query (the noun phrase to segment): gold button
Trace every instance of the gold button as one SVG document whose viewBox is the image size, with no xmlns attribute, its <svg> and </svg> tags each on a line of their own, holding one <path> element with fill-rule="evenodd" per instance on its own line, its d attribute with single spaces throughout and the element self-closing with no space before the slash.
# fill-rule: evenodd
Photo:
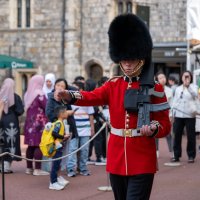
<svg viewBox="0 0 200 200">
<path fill-rule="evenodd" d="M 129 128 L 129 126 L 130 125 L 126 124 L 126 128 Z"/>
<path fill-rule="evenodd" d="M 129 121 L 129 119 L 126 119 L 127 124 Z"/>
</svg>

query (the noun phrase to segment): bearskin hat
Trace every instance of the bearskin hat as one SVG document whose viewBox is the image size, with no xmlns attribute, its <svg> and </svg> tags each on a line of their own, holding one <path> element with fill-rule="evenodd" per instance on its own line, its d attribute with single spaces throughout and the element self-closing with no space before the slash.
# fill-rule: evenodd
<svg viewBox="0 0 200 200">
<path fill-rule="evenodd" d="M 118 63 L 123 60 L 145 59 L 145 61 L 147 61 L 151 60 L 151 54 L 152 48 L 153 46 L 151 37 L 148 29 L 146 25 L 140 18 L 133 14 L 124 14 L 116 17 L 111 23 L 108 31 L 109 41 L 109 50 L 110 58 L 111 58 L 113 62 Z"/>
<path fill-rule="evenodd" d="M 145 61 L 140 78 L 140 85 L 147 85 L 152 87 L 154 84 L 154 68 L 151 64 L 151 55 L 153 46 L 151 36 L 148 29 L 146 25 L 140 18 L 133 14 L 124 14 L 116 17 L 111 23 L 108 31 L 109 41 L 109 51 L 110 57 L 115 63 L 119 63 L 120 61 L 127 60 L 133 60 L 137 59 L 142 60 L 144 59 Z"/>
</svg>

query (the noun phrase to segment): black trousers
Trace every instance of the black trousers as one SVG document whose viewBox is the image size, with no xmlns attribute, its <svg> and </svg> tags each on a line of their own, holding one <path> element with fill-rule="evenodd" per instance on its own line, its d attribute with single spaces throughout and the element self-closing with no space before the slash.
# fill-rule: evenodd
<svg viewBox="0 0 200 200">
<path fill-rule="evenodd" d="M 111 184 L 114 194 L 115 200 L 149 200 L 153 183 L 154 175 L 155 174 L 143 174 L 132 176 L 122 176 L 118 175 L 110 174 L 110 180 Z"/>
<path fill-rule="evenodd" d="M 174 157 L 176 158 L 180 158 L 182 154 L 182 146 L 181 148 L 183 130 L 186 125 L 187 139 L 187 147 L 186 149 L 188 157 L 193 158 L 197 157 L 196 156 L 196 138 L 195 127 L 196 119 L 194 118 L 175 118 L 173 126 L 174 134 L 174 147 L 173 145 L 174 153 Z"/>
<path fill-rule="evenodd" d="M 89 153 L 88 157 L 90 158 L 92 155 L 93 146 L 95 149 L 96 159 L 100 159 L 102 155 L 102 133 L 100 133 L 100 135 L 99 133 L 97 137 L 96 135 L 96 137 L 91 143 L 90 141 L 89 149 Z M 95 123 L 95 133 L 98 132 L 101 127 L 101 124 Z"/>
</svg>

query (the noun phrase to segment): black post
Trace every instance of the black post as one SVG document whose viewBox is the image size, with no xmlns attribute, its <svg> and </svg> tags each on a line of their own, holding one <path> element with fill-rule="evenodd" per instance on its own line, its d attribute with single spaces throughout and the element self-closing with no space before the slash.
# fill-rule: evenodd
<svg viewBox="0 0 200 200">
<path fill-rule="evenodd" d="M 62 72 L 63 74 L 61 75 L 65 75 L 65 26 L 66 20 L 65 20 L 66 4 L 66 0 L 63 0 L 62 7 L 62 11 L 61 26 L 61 58 Z"/>
<path fill-rule="evenodd" d="M 11 78 L 12 78 L 12 65 L 11 65 L 8 70 L 8 77 Z M 9 56 L 11 56 L 12 48 L 11 44 L 10 46 L 9 44 Z"/>
<path fill-rule="evenodd" d="M 4 174 L 5 176 L 4 171 L 4 156 L 1 156 L 1 160 L 2 166 L 1 170 L 2 176 L 2 200 L 5 200 L 5 178 Z M 1 139 L 0 142 L 0 154 L 4 152 L 4 143 Z"/>
</svg>

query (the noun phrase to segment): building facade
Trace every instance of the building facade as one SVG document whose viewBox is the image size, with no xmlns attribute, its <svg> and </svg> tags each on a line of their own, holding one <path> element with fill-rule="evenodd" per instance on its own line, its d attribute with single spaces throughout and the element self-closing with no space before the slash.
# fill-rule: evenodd
<svg viewBox="0 0 200 200">
<path fill-rule="evenodd" d="M 26 87 L 28 79 L 35 73 L 45 74 L 49 72 L 55 73 L 57 77 L 65 77 L 69 83 L 73 81 L 74 77 L 81 74 L 87 78 L 92 78 L 98 81 L 103 75 L 112 76 L 120 73 L 119 67 L 110 60 L 108 52 L 108 37 L 107 33 L 109 25 L 113 18 L 119 14 L 130 12 L 134 13 L 141 17 L 148 25 L 154 42 L 153 57 L 153 62 L 156 70 L 162 70 L 168 75 L 173 73 L 178 74 L 186 67 L 186 0 L 166 0 L 164 1 L 154 0 L 60 0 L 0 0 L 0 54 L 12 56 L 32 61 L 35 67 L 31 69 L 16 69 L 12 71 L 16 79 L 18 88 L 17 91 L 21 96 Z M 6 76 L 6 69 L 1 69 L 1 79 Z"/>
</svg>

